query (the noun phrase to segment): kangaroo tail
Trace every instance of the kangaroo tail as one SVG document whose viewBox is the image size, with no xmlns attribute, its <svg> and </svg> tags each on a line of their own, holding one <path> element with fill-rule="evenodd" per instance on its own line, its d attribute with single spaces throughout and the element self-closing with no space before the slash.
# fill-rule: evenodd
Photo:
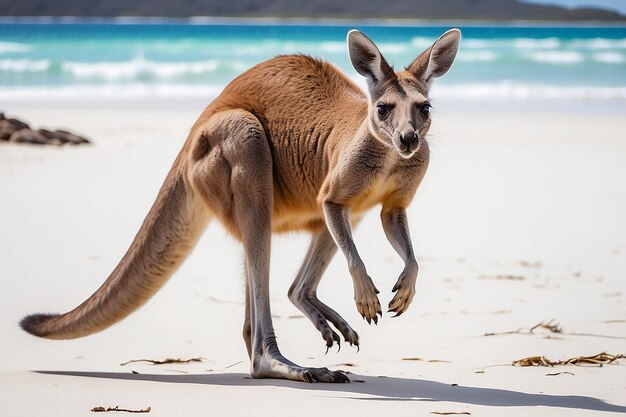
<svg viewBox="0 0 626 417">
<path fill-rule="evenodd" d="M 121 320 L 142 305 L 158 291 L 171 276 L 194 246 L 209 219 L 208 209 L 194 197 L 190 188 L 185 182 L 182 168 L 176 162 L 167 177 L 150 211 L 128 250 L 118 265 L 99 289 L 78 307 L 66 314 L 38 314 L 27 316 L 20 322 L 20 326 L 27 332 L 40 337 L 55 339 L 70 339 L 88 335 L 102 330 Z"/>
</svg>

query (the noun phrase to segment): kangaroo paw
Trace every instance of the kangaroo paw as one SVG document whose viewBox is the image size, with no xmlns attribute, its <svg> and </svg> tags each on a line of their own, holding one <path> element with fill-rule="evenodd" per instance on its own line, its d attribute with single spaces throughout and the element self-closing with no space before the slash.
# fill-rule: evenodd
<svg viewBox="0 0 626 417">
<path fill-rule="evenodd" d="M 365 276 L 365 278 L 360 280 L 356 286 L 355 284 L 355 301 L 357 308 L 357 310 L 370 325 L 373 320 L 376 325 L 378 321 L 378 315 L 382 316 L 382 310 L 377 295 L 379 292 L 375 287 L 372 280 L 369 276 Z"/>
<path fill-rule="evenodd" d="M 397 292 L 389 304 L 389 312 L 397 313 L 392 317 L 397 317 L 407 310 L 415 294 L 415 286 L 417 274 L 417 269 L 409 269 L 405 268 L 392 290 L 392 292 Z"/>
</svg>

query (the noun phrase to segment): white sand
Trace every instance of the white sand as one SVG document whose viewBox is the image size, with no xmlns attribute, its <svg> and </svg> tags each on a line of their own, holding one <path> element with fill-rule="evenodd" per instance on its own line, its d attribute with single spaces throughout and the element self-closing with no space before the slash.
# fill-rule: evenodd
<svg viewBox="0 0 626 417">
<path fill-rule="evenodd" d="M 243 319 L 241 255 L 238 245 L 213 223 L 189 259 L 159 294 L 128 319 L 97 335 L 70 341 L 47 341 L 27 335 L 16 326 L 22 316 L 37 312 L 64 312 L 80 303 L 100 285 L 127 249 L 200 108 L 151 106 L 150 112 L 127 107 L 115 109 L 50 108 L 24 105 L 5 109 L 38 125 L 69 127 L 94 139 L 95 146 L 57 149 L 0 144 L 0 416 L 87 416 L 93 406 L 152 407 L 151 416 L 239 415 L 270 416 L 313 415 L 428 415 L 432 412 L 469 412 L 475 416 L 587 416 L 626 412 L 626 363 L 601 367 L 524 368 L 508 366 L 513 360 L 540 354 L 554 360 L 603 352 L 626 353 L 626 163 L 626 119 L 615 115 L 552 113 L 447 112 L 441 105 L 432 131 L 433 155 L 430 170 L 410 210 L 411 230 L 421 266 L 418 294 L 407 314 L 393 320 L 387 315 L 378 326 L 369 326 L 357 314 L 344 258 L 337 255 L 322 283 L 319 297 L 340 312 L 361 335 L 361 352 L 347 346 L 327 354 L 319 333 L 288 301 L 286 293 L 307 247 L 307 235 L 278 236 L 274 239 L 272 266 L 272 306 L 279 343 L 285 356 L 305 366 L 327 366 L 352 372 L 353 384 L 335 385 L 247 379 L 248 361 L 241 333 Z M 355 240 L 386 305 L 402 264 L 384 237 L 376 212 L 372 212 L 357 230 Z M 566 333 L 594 333 L 618 338 L 552 334 L 483 336 L 487 332 L 506 332 L 554 318 Z M 132 358 L 205 357 L 205 363 L 155 366 L 145 364 L 119 365 Z M 521 279 L 497 279 L 510 274 Z"/>
</svg>

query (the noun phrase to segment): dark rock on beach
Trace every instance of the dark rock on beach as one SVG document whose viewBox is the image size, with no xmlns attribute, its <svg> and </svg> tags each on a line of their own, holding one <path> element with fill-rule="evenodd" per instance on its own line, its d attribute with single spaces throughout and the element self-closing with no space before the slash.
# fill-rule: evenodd
<svg viewBox="0 0 626 417">
<path fill-rule="evenodd" d="M 65 130 L 58 129 L 53 132 L 54 137 L 59 139 L 65 143 L 76 144 L 91 143 L 87 139 L 81 136 L 77 135 Z"/>
<path fill-rule="evenodd" d="M 10 137 L 8 141 L 18 143 L 27 143 L 41 145 L 48 144 L 49 139 L 44 136 L 38 132 L 26 128 L 15 131 Z"/>
<path fill-rule="evenodd" d="M 6 118 L 4 113 L 0 113 L 0 141 L 7 141 L 17 143 L 24 143 L 40 145 L 44 145 L 61 146 L 66 144 L 77 145 L 91 143 L 86 138 L 68 131 L 59 129 L 53 131 L 41 128 L 36 130 L 32 129 L 28 124 L 17 119 L 11 118 Z"/>
<path fill-rule="evenodd" d="M 0 113 L 1 117 L 0 118 L 0 140 L 9 140 L 10 137 L 15 131 L 23 129 L 28 129 L 29 125 L 16 119 L 6 119 L 2 113 Z"/>
</svg>

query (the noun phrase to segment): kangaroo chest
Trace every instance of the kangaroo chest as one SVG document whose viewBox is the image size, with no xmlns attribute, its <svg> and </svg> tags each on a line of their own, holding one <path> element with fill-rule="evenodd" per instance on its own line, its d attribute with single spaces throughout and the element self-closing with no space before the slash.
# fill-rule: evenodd
<svg viewBox="0 0 626 417">
<path fill-rule="evenodd" d="M 349 199 L 349 205 L 353 213 L 362 213 L 379 204 L 397 204 L 404 205 L 409 203 L 420 183 L 428 164 L 428 146 L 425 144 L 411 159 L 405 159 L 392 152 L 378 158 L 371 156 L 367 157 L 369 150 L 355 160 L 354 166 L 350 169 L 358 174 L 354 176 L 353 182 L 344 182 L 344 186 L 351 187 L 354 191 L 353 197 Z"/>
</svg>

